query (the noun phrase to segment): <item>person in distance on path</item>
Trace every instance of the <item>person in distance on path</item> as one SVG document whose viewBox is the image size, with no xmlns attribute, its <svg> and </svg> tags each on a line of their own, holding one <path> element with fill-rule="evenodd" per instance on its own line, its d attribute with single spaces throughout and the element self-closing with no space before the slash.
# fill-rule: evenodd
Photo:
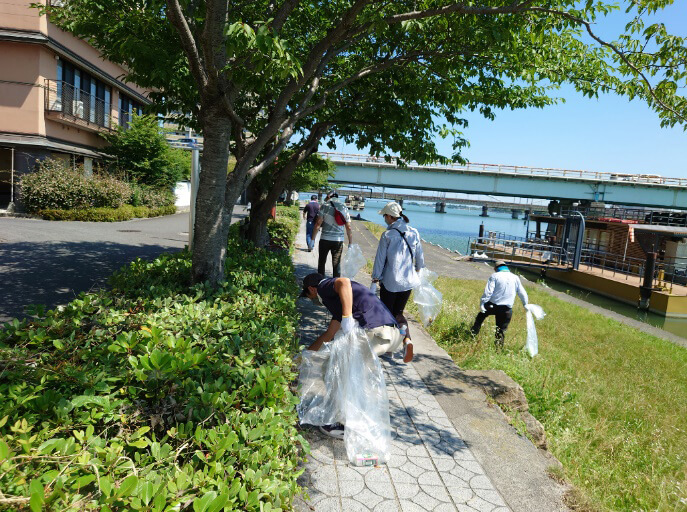
<svg viewBox="0 0 687 512">
<path fill-rule="evenodd" d="M 324 278 L 320 273 L 311 273 L 303 279 L 303 289 L 300 296 L 308 298 L 315 302 L 320 301 L 331 312 L 332 318 L 326 331 L 319 336 L 307 349 L 317 351 L 326 343 L 330 342 L 340 329 L 347 335 L 355 328 L 356 321 L 366 332 L 372 349 L 377 356 L 397 350 L 402 346 L 404 336 L 399 329 L 397 322 L 386 307 L 368 287 L 347 278 Z M 330 425 L 319 428 L 324 434 L 343 439 L 343 427 L 339 425 Z"/>
<path fill-rule="evenodd" d="M 380 282 L 380 298 L 395 318 L 404 334 L 404 361 L 409 362 L 413 356 L 413 348 L 407 320 L 404 315 L 404 310 L 410 296 L 412 289 L 421 283 L 417 272 L 424 267 L 424 256 L 420 237 L 417 230 L 408 225 L 409 219 L 403 214 L 401 206 L 396 202 L 390 202 L 379 212 L 383 217 L 388 227 L 386 231 L 381 235 L 375 258 L 372 274 L 373 288 Z"/>
<path fill-rule="evenodd" d="M 328 195 L 329 200 L 326 200 L 320 209 L 316 219 L 312 236 L 312 240 L 316 239 L 318 231 L 322 229 L 319 245 L 318 266 L 318 273 L 324 275 L 325 271 L 326 261 L 330 251 L 332 256 L 333 277 L 340 277 L 341 259 L 343 253 L 344 233 L 344 227 L 348 238 L 348 245 L 352 245 L 352 237 L 351 220 L 348 210 L 344 204 L 339 201 L 337 192 L 333 192 Z M 337 222 L 337 216 L 342 223 Z"/>
<path fill-rule="evenodd" d="M 495 335 L 495 345 L 499 348 L 504 347 L 505 334 L 512 317 L 512 307 L 517 294 L 525 307 L 528 303 L 528 295 L 518 276 L 511 273 L 505 261 L 499 259 L 494 266 L 495 271 L 489 278 L 486 284 L 484 293 L 481 298 L 480 309 L 470 330 L 473 335 L 478 334 L 485 319 L 490 315 L 494 315 L 496 324 Z"/>
<path fill-rule="evenodd" d="M 312 237 L 315 221 L 320 209 L 320 205 L 317 201 L 317 195 L 311 195 L 311 201 L 307 204 L 306 204 L 303 210 L 303 217 L 306 221 L 306 241 L 308 249 L 308 252 L 312 252 L 314 244 L 314 240 Z"/>
</svg>

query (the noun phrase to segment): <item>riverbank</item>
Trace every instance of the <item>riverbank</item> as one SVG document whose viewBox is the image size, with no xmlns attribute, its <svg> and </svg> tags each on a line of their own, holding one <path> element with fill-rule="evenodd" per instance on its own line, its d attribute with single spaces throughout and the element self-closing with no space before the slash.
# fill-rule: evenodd
<svg viewBox="0 0 687 512">
<path fill-rule="evenodd" d="M 687 499 L 684 478 L 687 467 L 682 457 L 687 451 L 687 406 L 674 398 L 687 392 L 683 371 L 687 365 L 687 351 L 676 344 L 684 344 L 684 340 L 665 332 L 534 283 L 525 282 L 532 303 L 541 304 L 549 316 L 537 324 L 540 338 L 540 355 L 531 360 L 522 350 L 525 340 L 525 315 L 521 306 L 517 304 L 504 352 L 496 352 L 493 347 L 493 321 L 488 321 L 476 340 L 468 334 L 484 284 L 483 280 L 453 278 L 463 269 L 481 270 L 486 277 L 492 272 L 486 265 L 457 261 L 445 266 L 434 266 L 442 250 L 426 245 L 427 265 L 444 276 L 438 280 L 438 287 L 444 294 L 444 310 L 429 331 L 462 369 L 501 369 L 523 386 L 532 413 L 545 427 L 551 451 L 564 465 L 561 475 L 578 488 L 575 505 L 594 510 L 687 510 Z M 372 240 L 364 254 L 369 258 L 374 256 Z M 443 251 L 443 258 L 449 259 L 451 252 Z M 660 331 L 661 339 L 650 331 Z M 366 243 L 372 235 L 361 237 Z"/>
</svg>

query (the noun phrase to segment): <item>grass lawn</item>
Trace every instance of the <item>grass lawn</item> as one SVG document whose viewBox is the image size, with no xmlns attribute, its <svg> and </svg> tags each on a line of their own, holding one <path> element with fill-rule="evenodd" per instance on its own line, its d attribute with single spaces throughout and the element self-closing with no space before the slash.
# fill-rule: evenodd
<svg viewBox="0 0 687 512">
<path fill-rule="evenodd" d="M 476 369 L 502 369 L 523 386 L 533 414 L 546 428 L 550 451 L 564 464 L 563 476 L 578 489 L 576 500 L 582 507 L 594 510 L 631 511 L 687 511 L 687 350 L 534 289 L 528 290 L 531 302 L 542 306 L 549 316 L 536 324 L 539 337 L 539 355 L 532 359 L 523 351 L 526 335 L 526 317 L 522 305 L 517 300 L 504 351 L 498 352 L 493 348 L 493 316 L 486 321 L 479 336 L 474 341 L 467 331 L 474 318 L 484 282 L 440 278 L 436 285 L 444 295 L 444 309 L 430 329 L 431 334 L 451 355 L 460 367 Z"/>
</svg>

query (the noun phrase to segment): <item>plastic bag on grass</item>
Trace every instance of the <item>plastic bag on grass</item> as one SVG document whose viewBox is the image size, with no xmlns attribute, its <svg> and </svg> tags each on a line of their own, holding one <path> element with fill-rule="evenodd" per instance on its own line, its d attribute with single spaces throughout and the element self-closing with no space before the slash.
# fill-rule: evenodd
<svg viewBox="0 0 687 512">
<path fill-rule="evenodd" d="M 414 289 L 413 295 L 413 299 L 418 308 L 422 323 L 426 326 L 429 326 L 440 312 L 443 298 L 442 295 L 432 284 L 437 278 L 438 274 L 423 267 L 419 273 L 420 281 L 420 285 Z"/>
<path fill-rule="evenodd" d="M 298 407 L 300 422 L 314 425 L 345 424 L 344 442 L 349 460 L 354 465 L 374 465 L 388 462 L 390 456 L 391 438 L 388 395 L 380 361 L 372 349 L 365 331 L 358 327 L 346 336 L 340 330 L 332 342 L 325 344 L 319 352 L 304 351 L 299 380 L 299 393 L 301 401 Z M 322 372 L 317 379 L 317 370 Z"/>
<path fill-rule="evenodd" d="M 546 315 L 542 308 L 540 306 L 533 304 L 525 305 L 527 322 L 527 334 L 526 349 L 530 356 L 533 357 L 538 354 L 538 339 L 535 324 L 535 318 L 539 320 L 543 319 Z"/>
<path fill-rule="evenodd" d="M 359 244 L 351 244 L 347 250 L 342 263 L 342 276 L 353 279 L 360 269 L 365 265 L 367 261 L 363 254 Z"/>
</svg>

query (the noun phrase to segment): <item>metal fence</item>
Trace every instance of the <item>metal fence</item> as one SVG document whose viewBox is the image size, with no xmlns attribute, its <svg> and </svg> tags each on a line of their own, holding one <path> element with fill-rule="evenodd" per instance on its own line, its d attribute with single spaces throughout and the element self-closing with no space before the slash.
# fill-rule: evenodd
<svg viewBox="0 0 687 512">
<path fill-rule="evenodd" d="M 631 221 L 631 223 L 636 223 L 656 225 L 663 225 L 679 227 L 687 227 L 687 213 L 674 211 L 656 211 L 643 208 L 607 207 L 587 207 L 581 206 L 574 210 L 562 210 L 561 217 L 567 216 L 574 211 L 578 211 L 588 219 L 604 220 L 609 221 Z"/>
<path fill-rule="evenodd" d="M 470 256 L 476 260 L 495 260 L 502 259 L 515 265 L 538 268 L 556 268 L 560 270 L 571 270 L 574 254 L 573 248 L 567 248 L 521 237 L 509 237 L 499 232 L 487 232 L 484 237 L 471 237 L 468 242 Z M 613 254 L 608 252 L 585 248 L 581 249 L 580 270 L 596 271 L 601 275 L 613 276 L 628 281 L 632 278 L 642 280 L 644 276 L 646 262 L 644 259 Z M 687 294 L 687 258 L 664 257 L 657 260 L 653 276 L 653 288 L 668 290 L 670 293 Z"/>
<path fill-rule="evenodd" d="M 58 112 L 65 116 L 89 125 L 107 129 L 113 129 L 114 120 L 112 118 L 110 104 L 84 90 L 79 89 L 66 82 L 57 80 L 46 80 L 45 93 L 45 110 L 52 112 Z"/>
</svg>

